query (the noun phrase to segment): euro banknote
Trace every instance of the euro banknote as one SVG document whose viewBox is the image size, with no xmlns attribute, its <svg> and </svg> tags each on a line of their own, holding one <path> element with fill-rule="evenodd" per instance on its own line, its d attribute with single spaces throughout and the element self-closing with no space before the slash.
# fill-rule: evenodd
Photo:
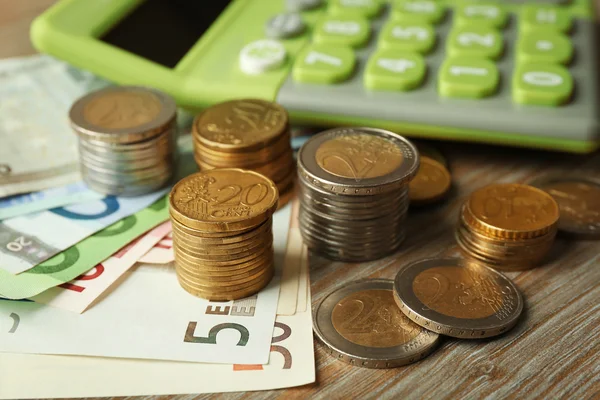
<svg viewBox="0 0 600 400">
<path fill-rule="evenodd" d="M 73 102 L 89 91 L 108 85 L 106 81 L 102 80 L 91 74 L 74 68 L 65 63 L 44 55 L 0 60 L 0 198 L 17 194 L 32 192 L 69 184 L 81 179 L 78 166 L 76 136 L 69 126 L 68 112 Z"/>
<path fill-rule="evenodd" d="M 73 204 L 89 202 L 95 200 L 99 200 L 106 196 L 88 189 L 84 183 L 81 181 L 67 185 L 36 192 L 11 196 L 0 199 L 0 220 L 6 219 L 47 210 L 54 208 L 61 207 Z"/>
<path fill-rule="evenodd" d="M 80 315 L 29 301 L 0 301 L 0 315 L 8 317 L 14 313 L 21 322 L 17 328 L 0 330 L 0 352 L 83 355 L 107 357 L 188 361 L 217 363 L 264 364 L 268 362 L 269 349 L 279 294 L 279 280 L 285 249 L 290 214 L 288 205 L 274 215 L 273 228 L 276 276 L 266 288 L 251 298 L 228 302 L 213 302 L 195 297 L 183 290 L 178 283 L 174 268 L 148 265 L 142 265 L 124 274 L 118 285 L 106 296 L 86 312 Z"/>
<path fill-rule="evenodd" d="M 167 221 L 146 233 L 141 237 L 136 239 L 107 259 L 98 264 L 88 272 L 71 281 L 50 289 L 30 299 L 36 302 L 75 312 L 82 313 L 107 290 L 127 271 L 136 263 L 138 259 L 156 244 L 163 239 L 166 234 L 171 231 L 171 223 Z"/>
</svg>

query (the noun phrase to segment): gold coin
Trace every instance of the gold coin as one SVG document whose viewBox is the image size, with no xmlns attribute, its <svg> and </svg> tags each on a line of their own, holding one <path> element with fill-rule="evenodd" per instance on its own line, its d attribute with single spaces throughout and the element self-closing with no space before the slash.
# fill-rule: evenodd
<svg viewBox="0 0 600 400">
<path fill-rule="evenodd" d="M 256 226 L 234 231 L 212 232 L 207 231 L 199 230 L 185 226 L 175 219 L 170 212 L 170 218 L 173 224 L 176 225 L 179 231 L 194 237 L 200 237 L 204 239 L 215 239 L 213 240 L 234 238 L 251 232 L 259 228 Z M 267 219 L 264 223 L 258 226 L 262 226 L 265 224 L 271 223 L 271 219 Z"/>
<path fill-rule="evenodd" d="M 94 98 L 84 107 L 83 112 L 84 118 L 90 123 L 102 128 L 117 129 L 125 129 L 139 126 L 148 123 L 157 117 L 161 109 L 161 102 L 153 93 L 145 91 L 114 91 L 105 93 Z"/>
<path fill-rule="evenodd" d="M 256 165 L 269 162 L 279 157 L 283 152 L 291 150 L 291 139 L 288 132 L 267 146 L 258 150 L 238 153 L 230 153 L 213 150 L 203 145 L 197 140 L 193 140 L 195 154 L 201 159 L 214 165 L 227 166 L 232 164 L 238 167 Z"/>
<path fill-rule="evenodd" d="M 269 263 L 273 262 L 274 256 L 273 252 L 266 252 L 254 259 L 240 264 L 225 266 L 208 266 L 205 264 L 190 263 L 182 259 L 177 255 L 175 255 L 175 264 L 188 271 L 195 271 L 200 274 L 201 273 L 207 276 L 227 276 L 248 271 L 260 266 L 269 264 Z"/>
<path fill-rule="evenodd" d="M 411 204 L 429 204 L 437 201 L 444 197 L 449 191 L 451 187 L 451 177 L 449 172 L 444 165 L 428 157 L 420 157 L 420 165 L 416 176 L 409 184 L 409 192 Z"/>
<path fill-rule="evenodd" d="M 531 186 L 519 184 L 493 184 L 480 189 L 472 193 L 467 201 L 464 216 L 468 223 L 477 229 L 495 237 L 520 239 L 531 238 L 544 235 L 555 227 L 559 218 L 559 210 L 558 205 L 552 197 L 544 191 Z"/>
<path fill-rule="evenodd" d="M 404 159 L 402 151 L 396 144 L 381 137 L 362 133 L 355 133 L 351 135 L 342 135 L 325 141 L 317 148 L 315 156 L 318 165 L 328 173 L 345 178 L 364 179 L 380 177 L 389 174 L 399 168 Z"/>
<path fill-rule="evenodd" d="M 296 176 L 296 172 L 295 170 L 291 170 L 288 175 L 279 181 L 275 182 L 276 185 L 278 189 L 278 191 L 282 191 L 290 187 L 294 182 L 294 180 Z"/>
<path fill-rule="evenodd" d="M 243 299 L 254 295 L 268 285 L 270 281 L 262 282 L 252 287 L 234 292 L 221 292 L 207 291 L 199 290 L 189 285 L 183 281 L 178 277 L 179 282 L 183 289 L 194 296 L 206 299 L 213 301 L 227 301 Z"/>
<path fill-rule="evenodd" d="M 216 280 L 229 279 L 244 276 L 260 269 L 265 269 L 267 265 L 273 264 L 274 260 L 273 256 L 268 256 L 242 269 L 221 271 L 217 270 L 205 270 L 192 267 L 184 263 L 177 263 L 176 266 L 190 274 L 192 276 L 196 276 L 207 280 L 216 279 Z"/>
<path fill-rule="evenodd" d="M 189 261 L 180 257 L 178 253 L 175 254 L 175 258 L 176 264 L 178 264 L 190 271 L 197 271 L 207 275 L 221 275 L 234 274 L 238 272 L 243 272 L 256 267 L 256 266 L 263 265 L 273 260 L 274 256 L 273 251 L 266 251 L 251 260 L 240 263 L 237 263 L 218 265 L 207 264 L 206 262 L 200 263 Z"/>
<path fill-rule="evenodd" d="M 212 232 L 229 231 L 235 231 L 257 226 L 272 216 L 277 207 L 278 197 L 278 192 L 274 183 L 264 176 L 254 172 L 240 169 L 219 169 L 193 174 L 179 181 L 172 189 L 169 198 L 171 216 L 183 225 L 194 229 Z"/>
<path fill-rule="evenodd" d="M 273 275 L 273 263 L 269 264 L 265 264 L 251 273 L 246 273 L 247 277 L 241 272 L 239 276 L 225 277 L 214 277 L 210 278 L 202 275 L 194 274 L 177 266 L 177 273 L 183 276 L 186 281 L 200 289 L 205 288 L 205 290 L 209 290 L 213 289 L 218 290 L 222 289 L 229 290 L 238 290 L 254 284 L 262 279 L 266 279 L 266 275 Z"/>
<path fill-rule="evenodd" d="M 215 150 L 234 152 L 248 151 L 261 148 L 277 139 L 282 133 L 288 129 L 288 115 L 285 109 L 276 103 L 255 99 L 243 99 L 230 101 L 218 104 L 206 110 L 196 118 L 193 128 L 193 134 L 203 145 Z"/>
<path fill-rule="evenodd" d="M 290 188 L 285 188 L 282 193 L 280 193 L 279 199 L 278 210 L 282 208 L 290 202 L 295 196 L 296 192 L 296 188 L 294 182 L 292 182 L 292 184 L 288 187 Z"/>
<path fill-rule="evenodd" d="M 177 274 L 179 281 L 184 283 L 189 287 L 200 293 L 220 295 L 239 293 L 250 290 L 260 290 L 270 282 L 274 275 L 274 268 L 272 268 L 267 270 L 265 274 L 253 281 L 227 287 L 228 286 L 204 286 L 191 279 L 184 274 L 178 273 Z"/>
<path fill-rule="evenodd" d="M 174 241 L 173 245 L 176 261 L 179 257 L 181 259 L 190 265 L 195 265 L 203 267 L 235 267 L 263 256 L 267 252 L 273 252 L 273 246 L 267 246 L 257 249 L 255 254 L 250 255 L 242 258 L 226 260 L 221 259 L 213 260 L 199 259 L 189 256 L 178 248 Z"/>
<path fill-rule="evenodd" d="M 208 246 L 195 246 L 192 244 L 182 241 L 177 238 L 174 238 L 180 250 L 185 252 L 187 255 L 202 258 L 206 256 L 229 256 L 233 258 L 241 256 L 243 254 L 249 253 L 259 247 L 272 243 L 272 235 L 265 235 L 264 237 L 260 237 L 247 242 L 238 243 L 225 247 L 225 245 L 219 246 L 210 245 Z"/>
<path fill-rule="evenodd" d="M 247 290 L 251 288 L 262 287 L 270 281 L 274 275 L 274 268 L 266 269 L 265 273 L 258 278 L 251 281 L 240 284 L 237 284 L 229 286 L 217 286 L 213 285 L 207 286 L 200 283 L 183 274 L 178 272 L 177 275 L 180 281 L 184 281 L 187 285 L 199 291 L 205 292 L 224 293 L 229 293 Z"/>
<path fill-rule="evenodd" d="M 173 98 L 159 91 L 149 88 L 130 86 L 118 86 L 106 88 L 92 92 L 80 98 L 74 103 L 69 112 L 72 127 L 80 137 L 80 139 L 91 140 L 90 144 L 94 144 L 102 148 L 112 148 L 111 144 L 121 149 L 120 145 L 127 143 L 136 147 L 144 147 L 143 141 L 153 138 L 174 127 L 177 109 Z"/>
<path fill-rule="evenodd" d="M 246 242 L 265 235 L 272 235 L 272 230 L 271 223 L 269 220 L 254 230 L 235 236 L 224 238 L 206 238 L 190 235 L 182 231 L 173 223 L 173 231 L 176 235 L 178 240 L 190 245 L 207 246 L 225 246 L 242 244 Z"/>
<path fill-rule="evenodd" d="M 193 253 L 188 249 L 182 248 L 180 244 L 174 241 L 173 246 L 176 247 L 181 257 L 185 258 L 191 262 L 196 262 L 200 264 L 204 262 L 214 262 L 221 261 L 234 263 L 252 259 L 257 253 L 263 251 L 264 249 L 272 246 L 272 241 L 261 243 L 253 248 L 236 253 L 231 252 L 222 254 L 202 254 L 198 252 Z"/>
</svg>

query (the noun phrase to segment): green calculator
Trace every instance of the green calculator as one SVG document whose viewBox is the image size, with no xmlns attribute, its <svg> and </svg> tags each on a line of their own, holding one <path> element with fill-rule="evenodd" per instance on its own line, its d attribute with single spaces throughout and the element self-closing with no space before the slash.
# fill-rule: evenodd
<svg viewBox="0 0 600 400">
<path fill-rule="evenodd" d="M 323 126 L 359 125 L 388 129 L 410 137 L 417 137 L 491 143 L 581 153 L 591 152 L 599 148 L 598 98 L 599 94 L 596 31 L 591 0 L 499 1 L 445 0 L 62 0 L 38 18 L 31 27 L 32 42 L 38 49 L 120 84 L 146 85 L 170 93 L 182 107 L 196 111 L 222 101 L 240 98 L 260 98 L 281 103 L 289 112 L 293 123 Z"/>
</svg>

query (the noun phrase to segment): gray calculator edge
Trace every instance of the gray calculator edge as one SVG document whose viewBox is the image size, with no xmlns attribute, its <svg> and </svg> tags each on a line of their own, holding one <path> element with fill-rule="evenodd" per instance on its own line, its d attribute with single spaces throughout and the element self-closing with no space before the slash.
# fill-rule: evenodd
<svg viewBox="0 0 600 400">
<path fill-rule="evenodd" d="M 504 55 L 496 62 L 500 75 L 500 84 L 496 94 L 480 100 L 441 98 L 437 91 L 437 79 L 439 68 L 446 56 L 445 39 L 452 27 L 453 20 L 451 10 L 441 23 L 435 26 L 437 39 L 436 48 L 426 57 L 427 75 L 422 86 L 412 91 L 404 92 L 384 92 L 367 90 L 363 84 L 365 67 L 370 55 L 376 51 L 380 30 L 388 19 L 389 9 L 372 22 L 373 31 L 368 46 L 355 50 L 357 57 L 357 66 L 352 77 L 343 83 L 329 85 L 299 84 L 290 75 L 278 91 L 277 101 L 291 111 L 374 119 L 388 121 L 493 132 L 510 133 L 578 141 L 597 142 L 600 138 L 599 122 L 597 118 L 599 88 L 596 53 L 596 26 L 594 22 L 576 18 L 570 37 L 573 44 L 575 56 L 568 68 L 574 79 L 574 98 L 569 104 L 557 107 L 523 106 L 513 103 L 511 84 L 513 70 L 516 60 L 515 48 L 518 31 L 516 15 L 510 14 L 508 25 L 501 31 L 505 41 Z"/>
</svg>

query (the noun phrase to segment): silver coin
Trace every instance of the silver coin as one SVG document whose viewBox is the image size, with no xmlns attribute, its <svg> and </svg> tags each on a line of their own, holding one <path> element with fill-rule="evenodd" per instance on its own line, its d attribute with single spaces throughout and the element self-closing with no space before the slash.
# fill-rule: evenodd
<svg viewBox="0 0 600 400">
<path fill-rule="evenodd" d="M 564 174 L 550 174 L 533 179 L 528 184 L 543 190 L 550 194 L 558 204 L 560 212 L 560 217 L 558 223 L 558 229 L 565 233 L 585 239 L 600 239 L 600 175 L 586 176 L 582 173 L 577 176 Z"/>
<path fill-rule="evenodd" d="M 349 209 L 379 207 L 410 200 L 408 190 L 404 190 L 380 195 L 381 196 L 353 196 L 331 195 L 307 188 L 300 180 L 300 192 L 304 194 L 309 198 L 313 198 L 321 202 L 328 203 L 340 208 Z"/>
<path fill-rule="evenodd" d="M 73 129 L 82 137 L 105 142 L 124 143 L 137 142 L 154 137 L 164 131 L 166 126 L 173 123 L 176 118 L 176 104 L 172 97 L 155 89 L 132 86 L 113 86 L 93 92 L 77 100 L 71 108 L 69 115 Z"/>
<path fill-rule="evenodd" d="M 395 299 L 402 312 L 415 323 L 429 330 L 446 335 L 466 339 L 476 339 L 494 336 L 504 333 L 515 325 L 523 309 L 523 298 L 513 283 L 498 271 L 468 260 L 449 258 L 451 259 L 430 259 L 418 261 L 401 269 L 394 281 L 394 293 Z"/>
<path fill-rule="evenodd" d="M 405 317 L 394 303 L 393 294 L 393 280 L 375 279 L 352 282 L 326 296 L 315 308 L 313 327 L 316 336 L 327 348 L 328 353 L 337 359 L 356 366 L 371 368 L 391 368 L 413 363 L 430 354 L 440 341 L 439 335 L 422 328 Z"/>
</svg>

